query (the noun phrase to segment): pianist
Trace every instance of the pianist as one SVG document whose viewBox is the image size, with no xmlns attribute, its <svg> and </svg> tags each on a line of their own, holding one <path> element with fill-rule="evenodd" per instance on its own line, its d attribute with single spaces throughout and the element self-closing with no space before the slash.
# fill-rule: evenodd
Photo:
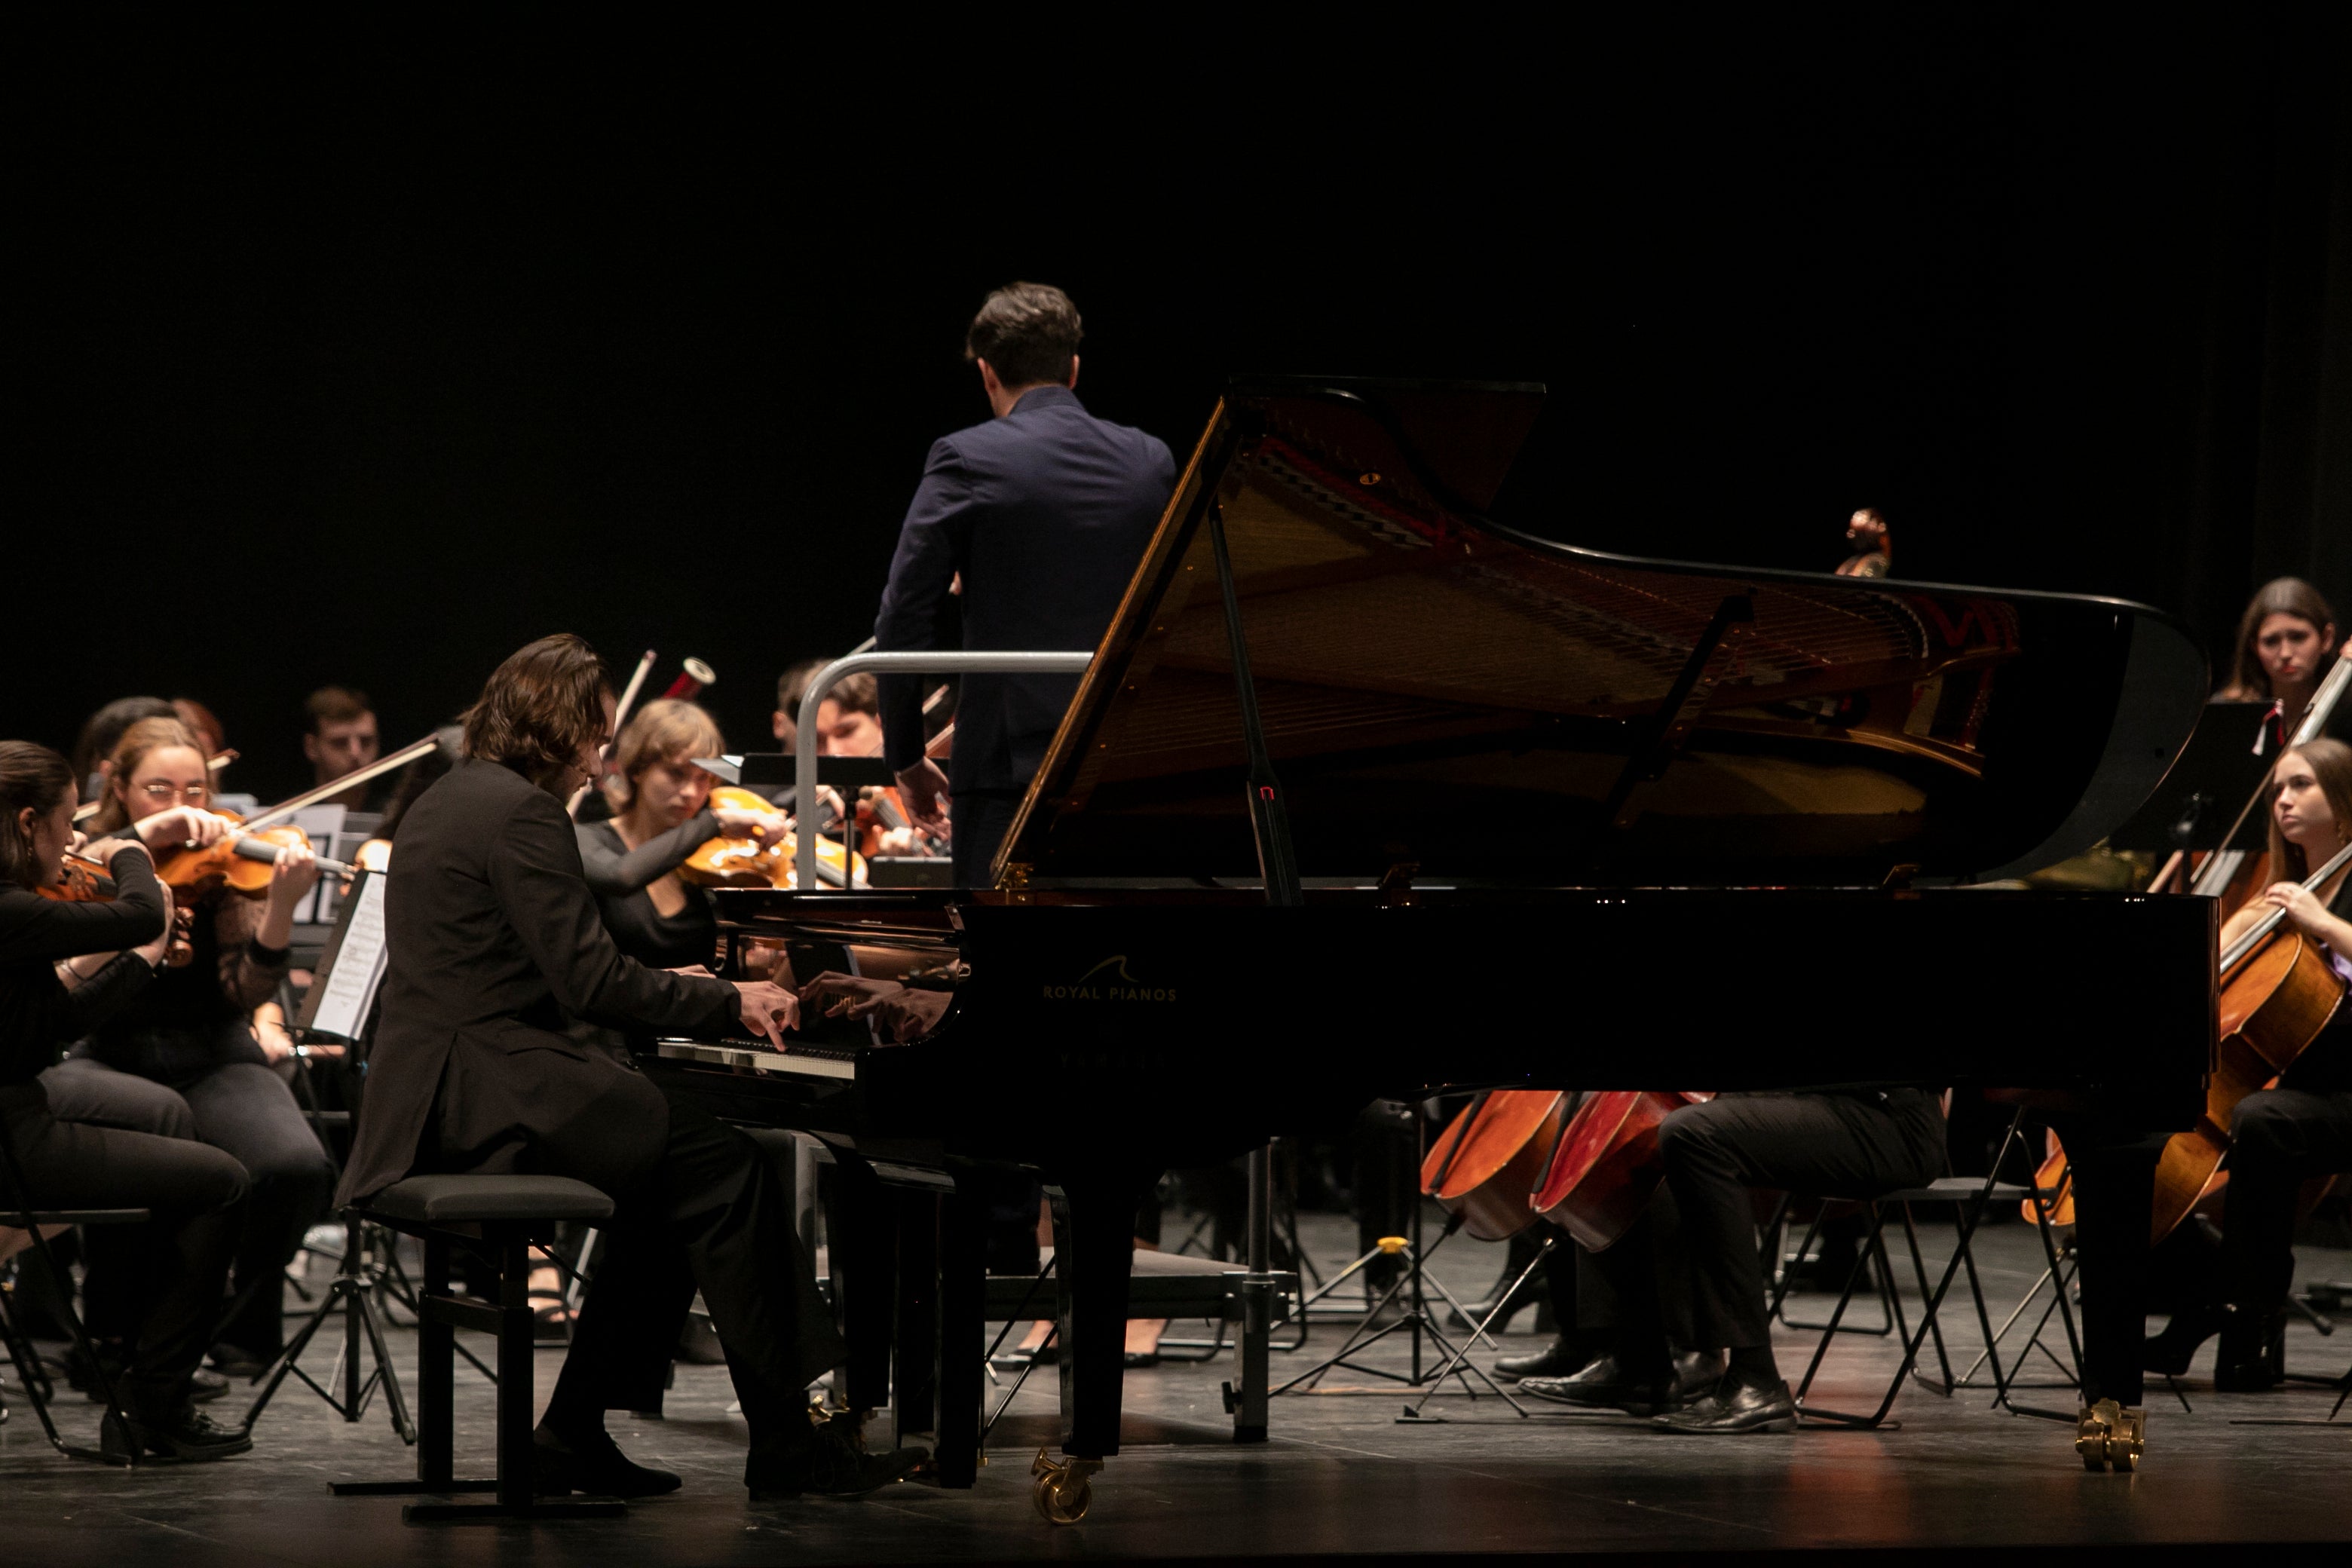
<svg viewBox="0 0 2352 1568">
<path fill-rule="evenodd" d="M 1168 447 L 1155 437 L 1093 416 L 1076 395 L 1081 321 L 1068 296 L 1052 286 L 1016 282 L 988 296 L 965 340 L 994 418 L 936 441 L 904 521 L 874 630 L 877 650 L 922 650 L 937 647 L 953 582 L 961 574 L 962 644 L 967 650 L 1090 650 L 1099 643 L 1174 488 L 1175 468 Z M 950 773 L 925 757 L 920 678 L 893 677 L 879 685 L 885 751 L 916 827 L 945 835 L 950 789 L 955 805 L 952 851 L 957 885 L 981 885 L 1077 685 L 1073 676 L 968 675 L 962 682 Z"/>
<path fill-rule="evenodd" d="M 563 1036 L 565 1013 L 613 1028 L 775 1036 L 798 1019 L 793 996 L 769 983 L 732 983 L 649 969 L 619 952 L 601 919 L 562 799 L 599 771 L 613 699 L 597 656 L 577 637 L 557 635 L 525 647 L 498 668 L 465 720 L 462 759 L 411 807 L 401 824 L 399 873 L 387 883 L 388 965 L 368 1085 L 338 1204 L 357 1203 L 414 1172 L 547 1173 L 590 1181 L 615 1201 L 604 1259 L 537 1436 L 538 1488 L 635 1497 L 676 1489 L 677 1476 L 628 1462 L 604 1430 L 605 1410 L 654 1406 L 696 1285 L 702 1290 L 751 1431 L 745 1480 L 755 1496 L 863 1493 L 908 1472 L 920 1454 L 862 1455 L 845 1432 L 808 1420 L 805 1386 L 844 1354 L 775 1174 L 747 1136 L 667 1099 L 628 1064 Z"/>
</svg>

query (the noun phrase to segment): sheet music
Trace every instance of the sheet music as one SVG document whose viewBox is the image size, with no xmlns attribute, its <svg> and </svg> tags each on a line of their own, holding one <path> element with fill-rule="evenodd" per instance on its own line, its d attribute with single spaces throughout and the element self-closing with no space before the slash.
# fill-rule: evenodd
<svg viewBox="0 0 2352 1568">
<path fill-rule="evenodd" d="M 363 1028 L 386 967 L 387 952 L 383 911 L 386 879 L 362 872 L 345 908 L 335 947 L 312 988 L 318 1003 L 305 1024 L 309 1033 L 354 1042 Z"/>
</svg>

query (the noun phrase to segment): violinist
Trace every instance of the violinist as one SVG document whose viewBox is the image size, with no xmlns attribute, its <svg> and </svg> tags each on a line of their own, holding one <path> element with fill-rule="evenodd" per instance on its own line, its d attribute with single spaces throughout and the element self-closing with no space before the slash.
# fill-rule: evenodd
<svg viewBox="0 0 2352 1568">
<path fill-rule="evenodd" d="M 131 1427 L 121 1433 L 109 1422 L 105 1442 L 119 1456 L 146 1450 L 191 1460 L 223 1458 L 252 1447 L 244 1432 L 215 1426 L 194 1408 L 190 1387 L 211 1339 L 234 1247 L 243 1223 L 247 1174 L 231 1155 L 200 1142 L 58 1119 L 40 1078 L 59 1047 L 140 1003 L 155 989 L 170 931 L 172 902 L 143 845 L 130 836 L 91 844 L 84 853 L 105 867 L 117 896 L 102 902 L 61 902 L 40 895 L 58 885 L 66 854 L 79 840 L 71 823 L 79 796 L 73 768 L 53 751 L 21 742 L 0 742 L 0 1205 L 147 1208 L 153 1218 L 128 1231 L 147 1276 L 142 1308 L 126 1326 L 127 1357 L 119 1388 Z M 30 1239 L 21 1234 L 0 1231 L 0 1256 Z M 74 963 L 79 983 L 68 991 L 57 971 L 60 963 Z M 101 963 L 84 955 L 111 952 Z"/>
<path fill-rule="evenodd" d="M 1835 570 L 1835 574 L 1881 579 L 1891 574 L 1891 536 L 1885 519 L 1875 508 L 1864 507 L 1851 514 L 1845 536 L 1853 552 Z"/>
<path fill-rule="evenodd" d="M 788 827 L 782 815 L 710 805 L 714 778 L 689 760 L 718 755 L 725 749 L 719 729 L 706 710 L 688 700 L 664 699 L 648 703 L 628 720 L 614 748 L 614 769 L 609 788 L 618 810 L 608 821 L 576 826 L 584 878 L 597 899 L 606 929 L 622 952 L 649 967 L 668 969 L 705 964 L 712 954 L 717 930 L 708 894 L 678 875 L 677 867 L 714 837 L 773 839 Z"/>
<path fill-rule="evenodd" d="M 198 1138 L 239 1160 L 252 1179 L 252 1196 L 234 1266 L 235 1302 L 214 1347 L 215 1363 L 232 1374 L 258 1373 L 282 1350 L 283 1271 L 308 1228 L 324 1215 L 334 1179 L 333 1164 L 256 1036 L 252 1016 L 286 978 L 293 913 L 316 884 L 320 869 L 307 847 L 281 849 L 264 895 L 255 899 L 220 888 L 194 896 L 190 934 L 194 961 L 165 974 L 78 1047 L 59 1074 L 95 1077 L 117 1073 L 142 1079 L 184 1101 Z M 208 762 L 196 737 L 176 720 L 151 719 L 126 729 L 109 761 L 107 795 L 92 824 L 99 832 L 128 832 L 153 853 L 213 843 L 233 829 L 228 819 L 211 814 Z M 130 1313 L 142 1263 L 114 1231 L 90 1236 L 90 1266 L 85 1289 L 93 1325 L 113 1330 Z"/>
<path fill-rule="evenodd" d="M 2148 1369 L 2178 1375 L 2204 1339 L 2220 1332 L 2214 1384 L 2224 1391 L 2256 1392 L 2276 1384 L 2280 1373 L 2271 1351 L 2294 1268 L 2292 1244 L 2300 1187 L 2308 1178 L 2352 1170 L 2352 1007 L 2339 1005 L 2332 1019 L 2271 1087 L 2240 1100 L 2231 1122 L 2217 1289 L 2211 1299 L 2186 1309 L 2147 1342 Z M 2320 943 L 2338 980 L 2352 985 L 2352 868 L 2316 890 L 2304 887 L 2304 880 L 2352 841 L 2352 745 L 2323 737 L 2285 752 L 2274 765 L 2269 829 L 2271 866 L 2279 879 L 2225 923 L 2220 936 L 2223 950 L 2275 910 L 2308 941 Z"/>
<path fill-rule="evenodd" d="M 2215 700 L 2273 702 L 2269 720 L 2273 745 L 2284 745 L 2295 734 L 2306 707 L 2336 654 L 2337 632 L 2332 607 L 2312 584 L 2296 577 L 2281 577 L 2263 585 L 2248 603 L 2239 626 L 2232 676 Z"/>
</svg>

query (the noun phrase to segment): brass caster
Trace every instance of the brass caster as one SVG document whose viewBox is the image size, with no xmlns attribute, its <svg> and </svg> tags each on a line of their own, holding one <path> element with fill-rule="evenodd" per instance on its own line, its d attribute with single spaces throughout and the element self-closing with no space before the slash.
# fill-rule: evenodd
<svg viewBox="0 0 2352 1568">
<path fill-rule="evenodd" d="M 1033 1499 L 1040 1515 L 1055 1525 L 1074 1524 L 1085 1517 L 1091 1501 L 1090 1476 L 1101 1468 L 1102 1460 L 1066 1458 L 1057 1464 L 1042 1447 L 1031 1464 L 1034 1482 Z"/>
<path fill-rule="evenodd" d="M 2095 1472 L 2110 1469 L 2126 1473 L 2135 1471 L 2145 1447 L 2145 1411 L 2139 1407 L 2121 1408 L 2116 1400 L 2104 1399 L 2080 1412 L 2075 1448 L 2086 1469 Z"/>
</svg>

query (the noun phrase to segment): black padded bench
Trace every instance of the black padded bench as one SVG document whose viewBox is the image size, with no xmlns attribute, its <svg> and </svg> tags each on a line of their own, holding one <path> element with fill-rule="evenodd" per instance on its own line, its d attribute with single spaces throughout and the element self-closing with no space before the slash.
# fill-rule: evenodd
<svg viewBox="0 0 2352 1568">
<path fill-rule="evenodd" d="M 331 1488 L 337 1496 L 495 1493 L 491 1503 L 430 1502 L 404 1505 L 402 1517 L 410 1523 L 547 1517 L 612 1517 L 624 1511 L 621 1502 L 537 1500 L 533 1488 L 533 1313 L 528 1299 L 531 1244 L 551 1242 L 557 1222 L 604 1223 L 614 1210 L 610 1197 L 583 1181 L 544 1175 L 424 1175 L 395 1183 L 352 1211 L 361 1217 L 423 1240 L 424 1262 L 418 1327 L 417 1474 L 415 1480 L 338 1483 Z M 493 1479 L 457 1479 L 454 1475 L 455 1331 L 461 1328 L 492 1333 L 497 1344 L 496 1465 Z M 496 1303 L 450 1293 L 451 1247 L 472 1247 L 498 1270 Z"/>
</svg>

